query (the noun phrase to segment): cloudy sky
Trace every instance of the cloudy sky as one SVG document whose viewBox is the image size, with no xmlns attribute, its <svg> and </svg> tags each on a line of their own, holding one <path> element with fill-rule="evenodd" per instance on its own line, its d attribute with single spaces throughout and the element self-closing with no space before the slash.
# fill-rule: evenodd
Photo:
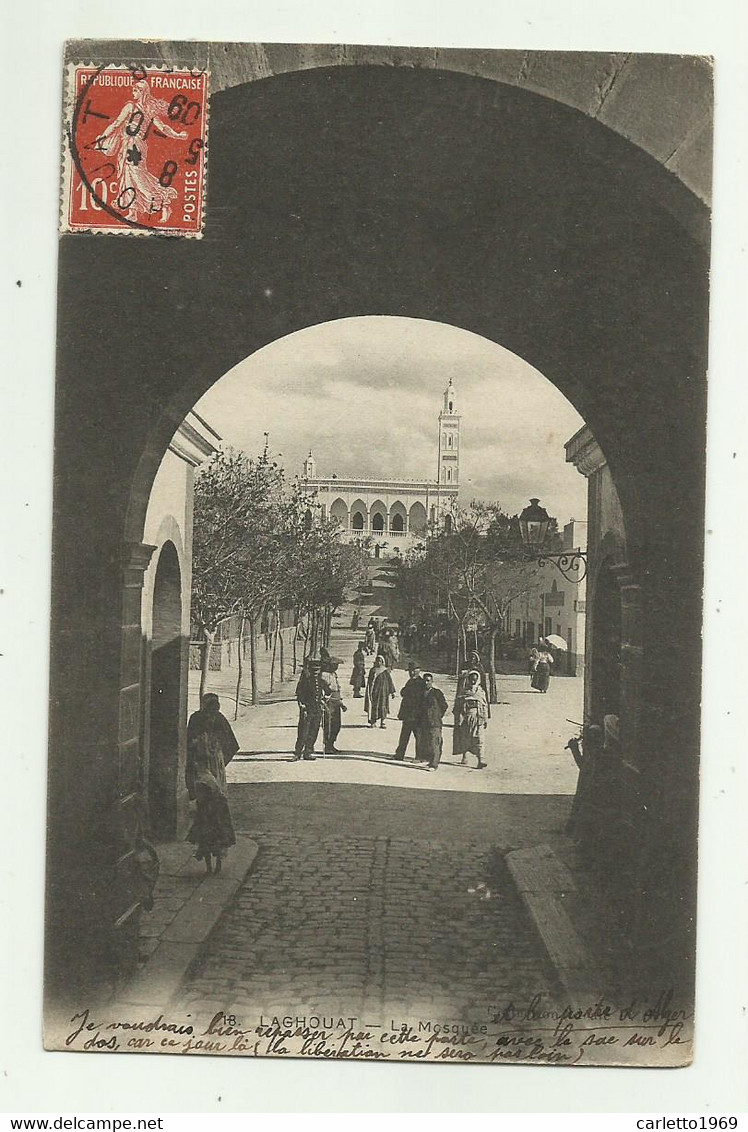
<svg viewBox="0 0 748 1132">
<path fill-rule="evenodd" d="M 233 368 L 197 403 L 196 410 L 231 444 L 255 455 L 262 450 L 264 431 L 270 433 L 270 448 L 291 475 L 297 474 L 310 446 L 317 460 L 317 474 L 370 478 L 436 478 L 437 419 L 449 377 L 455 382 L 461 422 L 461 503 L 477 498 L 499 502 L 507 512 L 517 512 L 535 495 L 560 522 L 586 518 L 586 481 L 564 458 L 564 443 L 583 424 L 581 417 L 557 389 L 526 362 L 488 340 L 444 324 L 413 319 L 374 316 L 347 319 L 312 327 L 272 343 Z"/>
</svg>

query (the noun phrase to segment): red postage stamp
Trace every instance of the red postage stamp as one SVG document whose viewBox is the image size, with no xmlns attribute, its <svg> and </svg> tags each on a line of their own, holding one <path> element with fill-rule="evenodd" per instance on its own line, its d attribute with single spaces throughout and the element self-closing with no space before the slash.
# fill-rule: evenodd
<svg viewBox="0 0 748 1132">
<path fill-rule="evenodd" d="M 201 236 L 203 224 L 207 138 L 209 78 L 206 70 L 117 65 L 71 67 L 65 117 L 65 153 L 61 223 L 61 231 Z"/>
</svg>

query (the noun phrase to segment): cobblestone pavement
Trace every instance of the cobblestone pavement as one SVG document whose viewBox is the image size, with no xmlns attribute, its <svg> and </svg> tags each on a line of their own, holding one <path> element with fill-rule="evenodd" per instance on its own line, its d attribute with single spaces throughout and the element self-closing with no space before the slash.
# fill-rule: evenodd
<svg viewBox="0 0 748 1132">
<path fill-rule="evenodd" d="M 447 833 L 441 842 L 346 835 L 317 837 L 252 832 L 261 849 L 253 869 L 214 934 L 200 967 L 181 991 L 175 1007 L 203 1020 L 223 1010 L 246 1025 L 274 1015 L 355 1017 L 370 1027 L 395 1018 L 486 1022 L 489 1005 L 530 1000 L 534 993 L 551 991 L 553 976 L 509 879 L 499 853 L 482 843 L 450 843 Z"/>
</svg>

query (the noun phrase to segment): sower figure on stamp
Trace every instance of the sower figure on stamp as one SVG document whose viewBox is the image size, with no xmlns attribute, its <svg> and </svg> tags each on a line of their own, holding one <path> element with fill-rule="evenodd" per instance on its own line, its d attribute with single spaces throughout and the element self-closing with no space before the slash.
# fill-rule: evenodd
<svg viewBox="0 0 748 1132">
<path fill-rule="evenodd" d="M 239 744 L 228 721 L 221 713 L 218 696 L 210 693 L 202 697 L 200 710 L 191 715 L 188 724 L 187 737 L 188 741 L 185 774 L 189 797 L 197 803 L 196 816 L 186 839 L 196 846 L 195 858 L 205 860 L 207 872 L 212 873 L 214 859 L 216 872 L 220 872 L 222 860 L 228 848 L 235 844 L 235 835 L 228 805 L 225 767 L 239 750 Z"/>
<path fill-rule="evenodd" d="M 411 735 L 416 735 L 416 729 L 421 716 L 422 703 L 425 690 L 424 682 L 415 663 L 411 662 L 408 667 L 409 671 L 409 678 L 400 693 L 402 701 L 397 717 L 402 721 L 401 731 L 394 758 L 404 760 Z M 417 749 L 416 758 L 420 757 Z"/>
<path fill-rule="evenodd" d="M 339 657 L 328 656 L 322 666 L 321 682 L 322 690 L 324 748 L 326 754 L 334 754 L 339 753 L 335 743 L 341 729 L 342 722 L 341 713 L 348 710 L 342 700 L 342 695 L 337 674 L 337 669 L 341 661 Z"/>
<path fill-rule="evenodd" d="M 127 200 L 127 218 L 137 221 L 142 218 L 152 219 L 154 213 L 159 214 L 164 223 L 169 219 L 172 205 L 178 195 L 175 188 L 163 186 L 156 171 L 152 172 L 148 170 L 148 128 L 140 129 L 142 122 L 152 123 L 163 136 L 175 139 L 184 139 L 188 134 L 182 130 L 175 130 L 168 122 L 169 103 L 153 96 L 148 82 L 138 78 L 132 85 L 132 100 L 126 103 L 115 120 L 111 122 L 97 139 L 96 149 L 113 158 L 118 195 L 117 199 Z M 134 137 L 132 130 L 133 123 L 139 124 Z"/>
<path fill-rule="evenodd" d="M 447 709 L 447 702 L 442 691 L 433 685 L 433 673 L 425 672 L 422 679 L 424 690 L 420 706 L 420 716 L 416 729 L 416 756 L 418 760 L 427 762 L 429 771 L 438 769 L 442 754 L 442 721 Z"/>
<path fill-rule="evenodd" d="M 314 761 L 314 748 L 322 720 L 322 701 L 321 662 L 318 657 L 308 657 L 304 663 L 301 676 L 297 684 L 296 697 L 299 709 L 299 716 L 295 749 L 295 760 L 303 759 L 307 761 Z"/>
</svg>

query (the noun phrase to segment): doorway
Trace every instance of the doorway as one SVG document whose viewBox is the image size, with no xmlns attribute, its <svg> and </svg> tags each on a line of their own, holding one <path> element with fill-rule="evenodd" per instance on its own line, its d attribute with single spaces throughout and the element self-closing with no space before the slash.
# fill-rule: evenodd
<svg viewBox="0 0 748 1132">
<path fill-rule="evenodd" d="M 181 576 L 177 550 L 171 541 L 164 544 L 159 557 L 154 583 L 149 722 L 150 739 L 147 759 L 146 788 L 151 836 L 157 842 L 176 836 L 181 668 L 181 631 L 182 609 Z"/>
</svg>

